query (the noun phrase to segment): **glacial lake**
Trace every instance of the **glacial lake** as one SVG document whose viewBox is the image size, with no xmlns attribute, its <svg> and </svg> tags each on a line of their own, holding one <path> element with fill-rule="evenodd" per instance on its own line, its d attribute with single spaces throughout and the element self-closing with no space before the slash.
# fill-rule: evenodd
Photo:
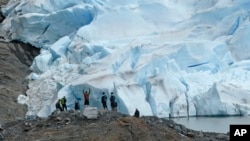
<svg viewBox="0 0 250 141">
<path fill-rule="evenodd" d="M 199 131 L 214 132 L 221 133 L 225 133 L 229 132 L 230 124 L 246 124 L 250 125 L 250 116 L 234 116 L 230 117 L 198 117 L 180 118 L 170 118 L 177 123 L 181 124 L 187 127 L 187 128 Z"/>
</svg>

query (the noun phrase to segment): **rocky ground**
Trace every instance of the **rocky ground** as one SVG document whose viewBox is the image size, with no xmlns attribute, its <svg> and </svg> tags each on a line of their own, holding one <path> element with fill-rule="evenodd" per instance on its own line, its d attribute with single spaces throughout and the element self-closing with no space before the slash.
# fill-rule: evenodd
<svg viewBox="0 0 250 141">
<path fill-rule="evenodd" d="M 47 119 L 40 119 L 40 118 L 30 121 L 26 120 L 22 120 L 10 122 L 2 126 L 0 140 L 13 141 L 19 141 L 20 139 L 23 141 L 92 141 L 225 141 L 229 140 L 229 136 L 225 134 L 210 133 L 200 132 L 188 129 L 181 125 L 177 124 L 170 120 L 157 118 L 158 117 L 143 117 L 137 118 L 130 116 L 124 115 L 116 112 L 110 111 L 105 111 L 101 110 L 103 111 L 99 111 L 97 119 L 88 119 L 79 112 L 74 111 L 70 111 L 59 113 L 55 113 Z"/>
</svg>

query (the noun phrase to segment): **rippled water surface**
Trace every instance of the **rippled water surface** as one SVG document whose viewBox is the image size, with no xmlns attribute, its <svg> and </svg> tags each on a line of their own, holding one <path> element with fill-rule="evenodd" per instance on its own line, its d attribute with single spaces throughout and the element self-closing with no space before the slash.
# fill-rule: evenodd
<svg viewBox="0 0 250 141">
<path fill-rule="evenodd" d="M 186 125 L 185 126 L 188 128 L 200 131 L 206 131 L 213 132 L 226 133 L 230 130 L 229 129 L 230 124 L 246 124 L 250 125 L 250 116 L 246 116 L 242 117 L 235 116 L 233 117 L 190 117 L 189 119 L 187 118 L 173 118 L 171 119 L 180 124 Z"/>
</svg>

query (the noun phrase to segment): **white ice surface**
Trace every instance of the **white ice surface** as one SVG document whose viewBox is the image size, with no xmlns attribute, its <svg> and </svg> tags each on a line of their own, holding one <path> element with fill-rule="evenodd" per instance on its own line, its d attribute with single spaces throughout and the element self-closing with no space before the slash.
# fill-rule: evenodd
<svg viewBox="0 0 250 141">
<path fill-rule="evenodd" d="M 102 92 L 110 93 L 114 92 L 117 98 L 118 106 L 118 111 L 127 114 L 133 114 L 136 108 L 140 109 L 141 115 L 153 115 L 161 117 L 175 116 L 226 115 L 249 115 L 250 107 L 250 53 L 250 42 L 249 37 L 250 33 L 249 14 L 250 2 L 246 0 L 208 0 L 204 1 L 194 0 L 185 1 L 167 0 L 59 0 L 12 0 L 1 9 L 6 18 L 1 24 L 2 36 L 7 40 L 20 40 L 41 48 L 41 54 L 35 58 L 31 68 L 33 72 L 27 77 L 30 81 L 27 97 L 19 96 L 18 102 L 28 104 L 27 116 L 33 116 L 48 117 L 55 109 L 55 103 L 57 99 L 66 96 L 68 108 L 73 108 L 74 100 L 79 100 L 83 109 L 83 98 L 82 91 L 91 88 L 90 105 L 102 108 L 100 101 Z"/>
</svg>

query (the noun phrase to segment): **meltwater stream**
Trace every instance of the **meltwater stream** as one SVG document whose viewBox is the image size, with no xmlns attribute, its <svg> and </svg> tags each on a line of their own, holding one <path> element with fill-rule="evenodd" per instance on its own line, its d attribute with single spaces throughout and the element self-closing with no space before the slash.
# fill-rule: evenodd
<svg viewBox="0 0 250 141">
<path fill-rule="evenodd" d="M 250 125 L 250 116 L 234 116 L 232 117 L 199 117 L 181 118 L 173 118 L 172 120 L 187 127 L 187 128 L 199 131 L 212 132 L 222 133 L 226 133 L 229 132 L 229 128 L 231 124 L 239 124 Z"/>
</svg>

